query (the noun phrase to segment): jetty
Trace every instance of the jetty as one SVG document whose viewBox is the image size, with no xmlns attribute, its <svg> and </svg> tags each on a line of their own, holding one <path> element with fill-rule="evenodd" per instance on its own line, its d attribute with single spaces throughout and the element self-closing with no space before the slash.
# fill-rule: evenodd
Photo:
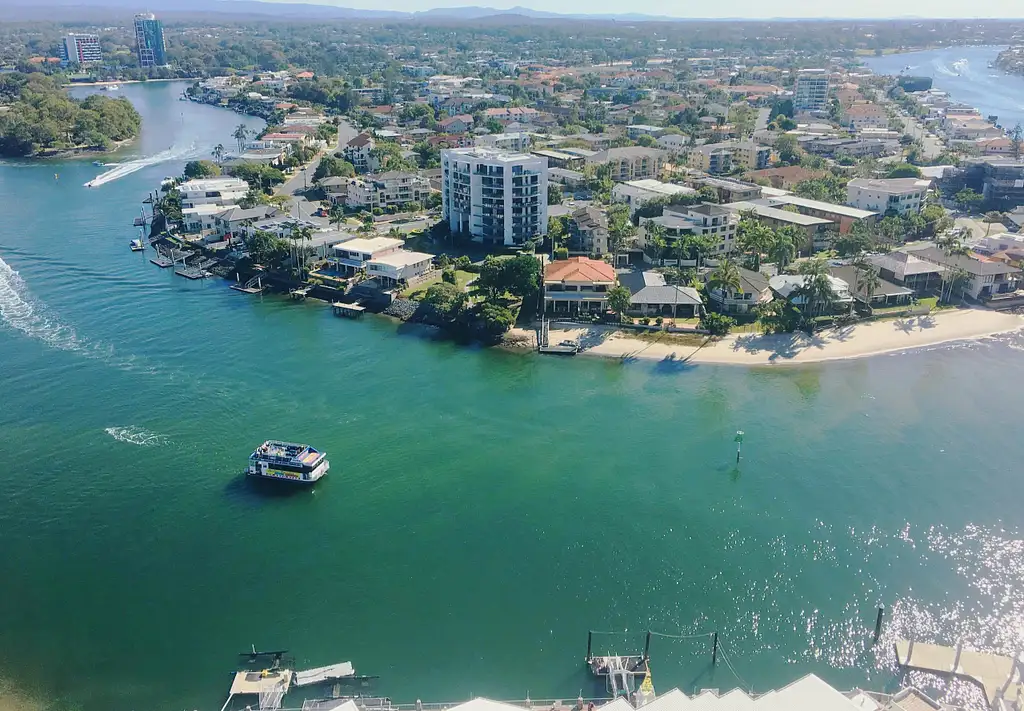
<svg viewBox="0 0 1024 711">
<path fill-rule="evenodd" d="M 295 300 L 305 300 L 308 296 L 312 289 L 313 288 L 309 286 L 299 287 L 300 288 L 291 289 L 289 292 L 290 297 Z"/>
<path fill-rule="evenodd" d="M 593 676 L 605 677 L 607 692 L 612 699 L 623 697 L 631 701 L 635 698 L 654 698 L 655 694 L 650 672 L 649 653 L 651 633 L 647 633 L 644 652 L 640 654 L 626 655 L 609 655 L 601 656 L 592 654 L 592 642 L 593 632 L 588 632 L 588 638 L 586 662 Z M 641 683 L 637 683 L 637 679 L 642 679 Z"/>
<path fill-rule="evenodd" d="M 236 273 L 236 283 L 230 285 L 230 288 L 237 291 L 248 294 L 257 294 L 262 293 L 263 289 L 262 278 L 262 273 L 259 273 L 242 284 Z"/>
<path fill-rule="evenodd" d="M 149 261 L 154 264 L 161 268 L 171 268 L 174 264 L 173 260 L 162 253 L 158 253 L 155 257 L 151 258 Z"/>
<path fill-rule="evenodd" d="M 1008 699 L 1012 701 L 1024 694 L 1024 686 L 1014 657 L 964 649 L 963 644 L 959 643 L 954 647 L 902 639 L 894 642 L 897 664 L 905 669 L 929 673 L 945 679 L 954 678 L 961 679 L 974 684 L 981 689 L 990 707 L 995 708 L 1001 700 Z"/>
<path fill-rule="evenodd" d="M 234 673 L 228 696 L 221 710 L 226 711 L 234 696 L 258 696 L 258 708 L 262 711 L 276 711 L 282 707 L 284 696 L 294 687 L 304 687 L 335 682 L 335 687 L 331 693 L 336 697 L 341 695 L 340 683 L 349 680 L 367 680 L 375 677 L 362 677 L 356 676 L 353 664 L 348 661 L 302 670 L 294 670 L 282 667 L 286 650 L 272 651 L 258 651 L 253 644 L 251 651 L 242 653 L 238 656 L 247 658 L 250 665 L 256 665 L 260 659 L 268 658 L 272 660 L 271 667 L 258 670 L 242 670 Z"/>
<path fill-rule="evenodd" d="M 366 308 L 358 303 L 350 304 L 339 302 L 333 302 L 331 305 L 333 313 L 338 316 L 356 319 L 362 317 L 366 311 Z"/>
<path fill-rule="evenodd" d="M 580 346 L 578 342 L 570 340 L 564 340 L 556 344 L 551 344 L 549 338 L 549 322 L 546 318 L 542 318 L 540 333 L 538 340 L 538 352 L 543 354 L 566 355 L 576 355 L 580 350 Z"/>
</svg>

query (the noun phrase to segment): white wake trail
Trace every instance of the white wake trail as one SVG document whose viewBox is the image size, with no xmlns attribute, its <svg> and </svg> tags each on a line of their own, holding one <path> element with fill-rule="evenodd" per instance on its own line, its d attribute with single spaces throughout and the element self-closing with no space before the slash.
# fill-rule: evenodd
<svg viewBox="0 0 1024 711">
<path fill-rule="evenodd" d="M 44 308 L 32 298 L 24 281 L 13 268 L 0 257 L 0 322 L 9 326 L 27 335 L 41 340 L 52 347 L 64 350 L 81 350 L 82 346 L 73 329 L 45 313 Z"/>
<path fill-rule="evenodd" d="M 149 166 L 164 162 L 183 159 L 192 156 L 196 149 L 196 143 L 187 148 L 177 148 L 173 147 L 148 157 L 121 163 L 84 184 L 85 187 L 98 187 L 131 174 Z"/>
<path fill-rule="evenodd" d="M 132 426 L 126 427 L 108 427 L 103 430 L 117 441 L 132 444 L 139 446 L 160 446 L 168 443 L 168 439 L 163 435 L 157 434 L 140 427 Z"/>
</svg>

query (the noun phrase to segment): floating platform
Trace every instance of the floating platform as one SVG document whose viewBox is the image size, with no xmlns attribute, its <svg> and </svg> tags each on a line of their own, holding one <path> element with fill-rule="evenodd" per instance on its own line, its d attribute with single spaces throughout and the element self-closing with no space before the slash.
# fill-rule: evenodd
<svg viewBox="0 0 1024 711">
<path fill-rule="evenodd" d="M 238 284 L 231 284 L 230 288 L 237 291 L 248 294 L 258 294 L 262 292 L 262 289 L 254 287 L 249 287 Z"/>
<path fill-rule="evenodd" d="M 304 686 L 321 683 L 346 678 L 350 678 L 355 676 L 355 670 L 351 662 L 341 662 L 336 664 L 299 671 L 295 671 L 293 682 L 295 686 Z"/>
<path fill-rule="evenodd" d="M 336 316 L 341 316 L 349 318 L 359 318 L 363 316 L 366 311 L 366 308 L 359 304 L 348 304 L 340 302 L 334 302 L 331 305 L 333 311 Z"/>
<path fill-rule="evenodd" d="M 297 300 L 304 300 L 308 295 L 312 289 L 312 287 L 305 287 L 297 288 L 289 291 L 290 297 Z"/>
<path fill-rule="evenodd" d="M 150 259 L 150 262 L 156 265 L 161 268 L 169 268 L 173 266 L 174 262 L 168 257 L 162 254 L 155 257 Z"/>
<path fill-rule="evenodd" d="M 994 706 L 999 698 L 1014 699 L 1020 693 L 1024 693 L 1024 687 L 1018 674 L 1014 658 L 1008 656 L 967 650 L 961 645 L 954 647 L 900 639 L 895 642 L 895 651 L 898 664 L 907 669 L 930 673 L 944 678 L 955 677 L 974 683 L 982 690 L 989 705 Z"/>
<path fill-rule="evenodd" d="M 574 342 L 562 342 L 562 343 L 550 345 L 542 345 L 538 347 L 538 351 L 545 354 L 566 355 L 575 355 L 579 352 L 580 348 L 578 344 Z"/>
<path fill-rule="evenodd" d="M 229 693 L 233 695 L 258 694 L 272 687 L 280 687 L 285 693 L 290 688 L 293 675 L 292 671 L 284 669 L 251 671 L 236 671 Z"/>
<path fill-rule="evenodd" d="M 204 279 L 213 275 L 209 272 L 197 267 L 183 267 L 181 268 L 175 269 L 174 274 L 193 280 Z"/>
</svg>

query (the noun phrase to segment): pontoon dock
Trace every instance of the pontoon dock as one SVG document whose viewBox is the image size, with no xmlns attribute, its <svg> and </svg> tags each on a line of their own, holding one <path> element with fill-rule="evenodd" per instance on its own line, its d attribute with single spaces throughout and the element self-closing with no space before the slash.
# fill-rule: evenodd
<svg viewBox="0 0 1024 711">
<path fill-rule="evenodd" d="M 355 676 L 355 671 L 351 662 L 342 662 L 336 664 L 305 670 L 295 672 L 293 682 L 295 686 L 303 686 L 325 682 Z"/>
<path fill-rule="evenodd" d="M 962 644 L 952 647 L 906 640 L 897 640 L 895 644 L 897 663 L 907 669 L 930 673 L 943 677 L 955 677 L 975 683 L 983 692 L 989 705 L 994 707 L 999 699 L 1015 699 L 1024 687 L 1016 670 L 1015 661 L 1012 657 L 962 649 Z"/>
<path fill-rule="evenodd" d="M 335 315 L 351 318 L 359 318 L 365 313 L 366 308 L 358 304 L 350 304 L 339 302 L 333 302 L 331 305 Z"/>
</svg>

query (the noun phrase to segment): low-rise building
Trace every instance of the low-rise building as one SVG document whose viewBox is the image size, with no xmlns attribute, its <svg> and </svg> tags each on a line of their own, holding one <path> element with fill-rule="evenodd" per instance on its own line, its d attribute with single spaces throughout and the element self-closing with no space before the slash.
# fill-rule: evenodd
<svg viewBox="0 0 1024 711">
<path fill-rule="evenodd" d="M 599 313 L 608 309 L 607 292 L 616 284 L 616 276 L 614 268 L 606 262 L 580 256 L 551 262 L 544 269 L 544 312 L 554 314 Z"/>
<path fill-rule="evenodd" d="M 649 231 L 646 225 L 654 223 L 663 228 L 667 253 L 674 255 L 676 241 L 689 235 L 712 235 L 718 240 L 715 250 L 715 256 L 723 256 L 735 252 L 734 243 L 739 218 L 736 213 L 719 205 L 707 203 L 697 205 L 675 206 L 671 205 L 664 208 L 661 216 L 641 219 L 638 240 L 641 249 L 646 249 Z M 674 262 L 675 256 L 670 259 L 653 257 L 654 261 L 663 263 Z"/>
<path fill-rule="evenodd" d="M 600 257 L 608 252 L 608 221 L 604 211 L 598 207 L 591 205 L 576 210 L 570 214 L 568 229 L 568 250 L 570 254 L 580 254 Z"/>
<path fill-rule="evenodd" d="M 521 152 L 528 152 L 532 143 L 532 136 L 529 132 L 517 131 L 508 133 L 487 134 L 478 136 L 474 139 L 474 145 L 482 147 L 508 151 Z"/>
<path fill-rule="evenodd" d="M 782 209 L 765 204 L 766 200 L 752 202 L 746 201 L 724 204 L 723 208 L 733 211 L 738 215 L 749 211 L 756 216 L 757 221 L 774 229 L 785 227 L 794 227 L 805 235 L 803 243 L 795 246 L 801 253 L 808 254 L 828 247 L 827 234 L 829 229 L 838 226 L 834 221 L 822 218 Z"/>
<path fill-rule="evenodd" d="M 644 135 L 652 136 L 656 138 L 663 133 L 665 129 L 663 127 L 643 124 L 631 124 L 626 127 L 628 137 L 634 140 Z"/>
<path fill-rule="evenodd" d="M 610 177 L 612 181 L 621 182 L 646 178 L 656 178 L 660 175 L 664 158 L 664 152 L 659 149 L 631 146 L 632 147 L 612 148 L 601 151 L 586 160 L 588 164 L 602 165 L 607 164 L 610 168 Z"/>
<path fill-rule="evenodd" d="M 740 277 L 740 286 L 738 290 L 716 287 L 708 290 L 709 302 L 715 310 L 724 313 L 749 313 L 754 307 L 771 301 L 773 297 L 768 278 L 762 274 L 742 267 L 737 267 Z M 705 276 L 706 281 L 712 272 L 708 272 Z"/>
<path fill-rule="evenodd" d="M 946 255 L 943 250 L 935 247 L 929 247 L 924 249 L 914 251 L 914 256 L 949 269 L 963 270 L 967 276 L 957 291 L 976 300 L 987 301 L 1000 296 L 1012 294 L 1016 291 L 1019 283 L 1021 270 L 1017 268 L 1000 261 L 983 259 L 965 255 Z"/>
<path fill-rule="evenodd" d="M 472 116 L 468 114 L 459 114 L 440 120 L 437 124 L 438 131 L 445 133 L 464 133 L 471 130 L 474 124 L 474 120 Z"/>
<path fill-rule="evenodd" d="M 414 202 L 422 204 L 431 193 L 430 180 L 415 173 L 400 171 L 388 171 L 386 172 L 345 179 L 345 193 L 339 200 L 349 209 L 365 209 L 399 207 Z"/>
<path fill-rule="evenodd" d="M 894 251 L 883 255 L 873 255 L 866 257 L 868 261 L 876 266 L 880 277 L 900 286 L 904 286 L 919 296 L 923 296 L 939 291 L 946 268 L 936 263 L 924 260 L 907 251 Z"/>
<path fill-rule="evenodd" d="M 629 315 L 634 316 L 681 318 L 693 318 L 701 316 L 703 311 L 703 301 L 698 290 L 694 288 L 667 284 L 663 274 L 649 270 L 620 275 L 620 283 L 628 288 L 631 292 Z"/>
<path fill-rule="evenodd" d="M 843 124 L 854 131 L 860 131 L 867 128 L 888 128 L 888 115 L 882 106 L 869 102 L 855 103 L 843 111 Z"/>
<path fill-rule="evenodd" d="M 850 181 L 847 185 L 847 203 L 854 207 L 879 213 L 893 213 L 903 216 L 920 212 L 925 197 L 931 181 L 914 178 L 874 179 L 858 178 Z"/>
<path fill-rule="evenodd" d="M 854 207 L 829 203 L 800 197 L 793 195 L 778 195 L 765 199 L 772 207 L 782 207 L 790 205 L 796 208 L 800 214 L 816 217 L 834 222 L 838 225 L 838 231 L 842 234 L 846 234 L 855 222 L 863 222 L 871 225 L 878 219 L 879 213 Z"/>
<path fill-rule="evenodd" d="M 808 180 L 820 178 L 826 175 L 825 171 L 814 170 L 796 165 L 749 171 L 742 176 L 744 180 L 755 182 L 767 181 L 774 189 L 790 190 L 798 183 Z"/>
<path fill-rule="evenodd" d="M 427 253 L 399 249 L 385 254 L 380 254 L 366 261 L 366 273 L 368 277 L 377 278 L 386 287 L 394 286 L 400 283 L 408 283 L 423 275 L 432 269 L 434 255 Z"/>
<path fill-rule="evenodd" d="M 693 147 L 687 153 L 687 166 L 692 169 L 712 174 L 717 174 L 731 171 L 733 167 L 733 153 L 719 144 L 707 144 Z"/>
<path fill-rule="evenodd" d="M 582 186 L 586 181 L 586 177 L 584 173 L 577 171 L 560 168 L 549 168 L 548 171 L 549 182 L 560 184 L 570 189 Z"/>
<path fill-rule="evenodd" d="M 181 197 L 182 210 L 200 205 L 209 204 L 226 206 L 235 204 L 246 195 L 250 186 L 244 181 L 238 178 L 228 177 L 218 177 L 192 180 L 180 184 L 176 187 Z"/>
<path fill-rule="evenodd" d="M 763 191 L 762 187 L 756 184 L 741 181 L 727 178 L 721 178 L 705 177 L 692 181 L 695 186 L 708 186 L 716 191 L 719 203 L 726 203 L 758 199 L 762 197 Z"/>
<path fill-rule="evenodd" d="M 727 172 L 734 167 L 750 170 L 760 170 L 768 167 L 770 162 L 771 148 L 751 141 L 728 141 L 697 146 L 691 149 L 688 160 L 689 167 L 709 173 L 716 173 Z"/>
<path fill-rule="evenodd" d="M 834 266 L 829 269 L 831 275 L 846 282 L 850 287 L 851 294 L 856 301 L 873 308 L 879 308 L 897 306 L 906 306 L 912 303 L 914 296 L 914 290 L 890 281 L 879 275 L 878 282 L 870 291 L 857 268 L 853 266 Z"/>
<path fill-rule="evenodd" d="M 374 139 L 368 132 L 359 134 L 347 142 L 342 151 L 343 157 L 354 166 L 357 173 L 365 173 L 372 172 L 378 169 L 378 160 L 371 154 L 376 144 Z"/>
<path fill-rule="evenodd" d="M 797 307 L 807 306 L 808 300 L 802 289 L 811 277 L 807 275 L 794 274 L 796 275 L 780 275 L 769 278 L 769 284 L 774 294 L 779 297 L 788 300 Z M 848 282 L 828 274 L 827 278 L 831 287 L 833 297 L 832 312 L 848 311 L 853 301 Z"/>
<path fill-rule="evenodd" d="M 334 267 L 340 271 L 351 274 L 359 270 L 366 270 L 368 262 L 376 260 L 399 251 L 404 246 L 404 241 L 400 239 L 384 237 L 375 237 L 371 238 L 356 238 L 332 245 L 332 255 L 327 259 Z"/>
<path fill-rule="evenodd" d="M 629 207 L 631 216 L 635 214 L 638 209 L 651 200 L 677 199 L 682 196 L 695 194 L 696 190 L 689 187 L 670 183 L 666 183 L 652 179 L 643 179 L 614 184 L 611 194 L 612 202 L 626 203 Z"/>
</svg>

